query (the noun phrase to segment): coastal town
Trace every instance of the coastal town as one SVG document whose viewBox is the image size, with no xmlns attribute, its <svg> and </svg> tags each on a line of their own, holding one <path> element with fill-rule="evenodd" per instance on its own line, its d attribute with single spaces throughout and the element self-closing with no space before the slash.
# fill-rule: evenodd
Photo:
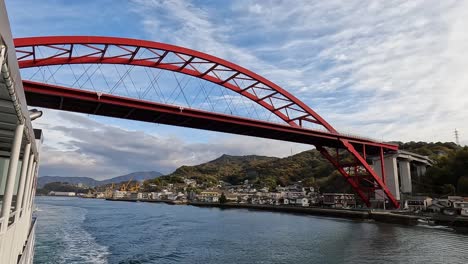
<svg viewBox="0 0 468 264">
<path fill-rule="evenodd" d="M 305 185 L 300 181 L 287 186 L 278 186 L 273 189 L 267 187 L 257 188 L 246 179 L 243 184 L 233 185 L 220 180 L 216 184 L 212 184 L 208 187 L 206 183 L 201 183 L 189 178 L 182 178 L 176 183 L 168 183 L 163 186 L 159 186 L 153 183 L 144 182 L 143 184 L 133 181 L 116 185 L 112 184 L 104 190 L 84 193 L 52 191 L 47 194 L 51 196 L 66 196 L 73 197 L 105 199 L 113 201 L 142 202 L 158 202 L 170 204 L 226 204 L 293 207 L 309 208 L 356 209 L 363 210 L 365 207 L 353 193 L 323 193 L 317 188 Z M 410 196 L 404 200 L 400 211 L 417 215 L 438 214 L 448 216 L 455 216 L 468 217 L 468 197 L 456 196 L 449 196 L 442 198 L 433 198 L 426 196 Z M 384 205 L 383 200 L 373 199 L 374 209 Z M 87 187 L 80 184 L 76 187 Z"/>
</svg>

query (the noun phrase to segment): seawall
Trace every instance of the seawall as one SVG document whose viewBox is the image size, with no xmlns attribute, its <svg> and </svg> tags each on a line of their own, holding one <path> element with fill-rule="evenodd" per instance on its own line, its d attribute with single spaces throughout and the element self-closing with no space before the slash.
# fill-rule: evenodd
<svg viewBox="0 0 468 264">
<path fill-rule="evenodd" d="M 226 203 L 227 204 L 211 203 L 191 202 L 190 205 L 201 207 L 213 207 L 229 209 L 246 209 L 267 211 L 276 212 L 281 212 L 305 214 L 314 215 L 334 217 L 367 220 L 365 219 L 381 222 L 406 225 L 417 225 L 419 217 L 415 216 L 402 215 L 389 212 L 384 212 L 368 210 L 337 209 L 327 208 L 302 207 L 286 206 L 259 205 Z"/>
<path fill-rule="evenodd" d="M 244 204 L 238 204 L 228 203 L 224 204 L 214 203 L 210 203 L 192 202 L 188 204 L 191 205 L 201 207 L 211 207 L 239 209 L 239 208 L 244 209 L 260 210 L 264 211 L 283 212 L 316 215 L 335 217 L 350 218 L 357 219 L 369 219 L 369 212 L 361 210 L 334 209 L 322 208 L 303 207 L 285 206 L 262 205 Z"/>
</svg>

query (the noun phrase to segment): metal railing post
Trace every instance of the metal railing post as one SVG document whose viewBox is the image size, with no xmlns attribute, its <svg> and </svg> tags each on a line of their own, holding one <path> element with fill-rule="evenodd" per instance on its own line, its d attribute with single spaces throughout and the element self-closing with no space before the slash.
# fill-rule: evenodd
<svg viewBox="0 0 468 264">
<path fill-rule="evenodd" d="M 28 176 L 29 169 L 30 153 L 31 147 L 31 143 L 28 143 L 25 147 L 24 153 L 23 156 L 23 164 L 22 164 L 20 180 L 18 189 L 16 205 L 15 208 L 17 212 L 15 218 L 15 222 L 18 220 L 21 214 L 22 203 L 23 201 L 23 196 L 25 188 L 26 179 L 29 175 Z"/>
<path fill-rule="evenodd" d="M 27 195 L 30 183 L 32 176 L 32 171 L 34 160 L 34 155 L 35 154 L 31 153 L 29 159 L 27 174 L 26 181 L 24 188 L 24 191 L 22 199 L 22 207 L 25 209 L 27 208 Z M 25 212 L 25 210 L 24 211 L 23 209 L 23 215 Z"/>
<path fill-rule="evenodd" d="M 36 182 L 37 172 L 37 161 L 34 161 L 32 171 L 31 180 L 28 192 L 27 201 L 29 202 L 28 207 L 29 208 L 31 208 L 32 204 L 32 199 L 34 196 L 34 195 L 33 191 L 35 186 L 34 186 Z"/>
<path fill-rule="evenodd" d="M 3 223 L 2 223 L 0 232 L 2 233 L 7 230 L 12 201 L 13 195 L 13 191 L 15 183 L 15 180 L 17 172 L 18 163 L 20 152 L 24 128 L 24 124 L 18 124 L 16 128 L 12 145 L 9 165 L 6 184 L 5 192 L 3 198 L 2 204 L 2 208 L 0 218 L 3 218 Z"/>
</svg>

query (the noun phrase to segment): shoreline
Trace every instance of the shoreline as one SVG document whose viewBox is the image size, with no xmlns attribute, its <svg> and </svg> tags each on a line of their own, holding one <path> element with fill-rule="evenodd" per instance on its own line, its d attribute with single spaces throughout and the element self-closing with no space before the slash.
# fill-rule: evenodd
<svg viewBox="0 0 468 264">
<path fill-rule="evenodd" d="M 280 212 L 302 214 L 330 217 L 347 218 L 357 220 L 372 220 L 379 222 L 397 224 L 411 226 L 418 225 L 418 220 L 422 217 L 407 215 L 402 215 L 389 212 L 384 212 L 369 210 L 338 209 L 330 208 L 306 207 L 281 206 L 265 205 L 240 204 L 226 203 L 227 204 L 211 203 L 191 202 L 187 204 L 198 207 L 215 207 L 225 209 L 248 209 L 261 211 Z"/>
<path fill-rule="evenodd" d="M 355 220 L 369 220 L 382 223 L 386 223 L 410 226 L 415 226 L 423 223 L 429 219 L 433 221 L 438 225 L 442 225 L 447 227 L 452 228 L 458 232 L 468 233 L 468 218 L 440 216 L 436 215 L 430 218 L 425 216 L 408 215 L 390 211 L 378 211 L 371 209 L 361 209 L 363 210 L 353 209 L 323 208 L 317 207 L 307 207 L 263 205 L 228 203 L 223 204 L 217 203 L 193 202 L 182 203 L 169 200 L 156 200 L 134 199 L 108 199 L 105 200 L 112 201 L 135 202 L 158 203 L 163 203 L 171 205 L 186 205 L 198 207 L 229 209 L 244 209 L 260 211 L 279 212 L 297 214 L 313 215 L 327 217 L 343 218 Z"/>
</svg>

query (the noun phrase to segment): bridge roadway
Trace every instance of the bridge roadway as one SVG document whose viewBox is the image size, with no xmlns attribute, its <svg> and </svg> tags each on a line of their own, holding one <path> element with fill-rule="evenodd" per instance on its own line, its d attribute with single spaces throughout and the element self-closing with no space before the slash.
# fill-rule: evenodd
<svg viewBox="0 0 468 264">
<path fill-rule="evenodd" d="M 359 152 L 364 146 L 367 154 L 378 154 L 382 145 L 386 151 L 398 150 L 397 145 L 373 141 L 369 139 L 315 130 L 269 122 L 187 108 L 106 94 L 99 94 L 95 92 L 23 80 L 24 89 L 28 105 L 39 107 L 120 118 L 185 127 L 257 137 L 336 148 L 345 148 L 342 141 L 349 141 Z"/>
</svg>

